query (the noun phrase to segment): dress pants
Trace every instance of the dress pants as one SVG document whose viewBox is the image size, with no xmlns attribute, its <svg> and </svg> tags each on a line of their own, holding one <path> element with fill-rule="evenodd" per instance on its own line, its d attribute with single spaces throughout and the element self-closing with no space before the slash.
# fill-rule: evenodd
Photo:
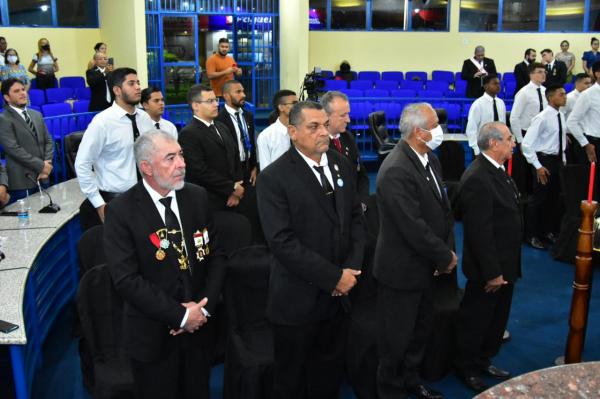
<svg viewBox="0 0 600 399">
<path fill-rule="evenodd" d="M 209 399 L 209 393 L 210 353 L 207 340 L 209 333 L 206 324 L 194 333 L 185 333 L 169 338 L 169 343 L 166 347 L 162 358 L 153 362 L 144 362 L 132 359 L 132 369 L 136 399 L 159 399 L 170 398 L 193 399 Z"/>
<path fill-rule="evenodd" d="M 87 198 L 80 206 L 80 224 L 83 232 L 94 226 L 103 224 L 102 223 L 96 209 Z M 104 200 L 106 204 L 120 194 L 110 193 L 101 191 L 100 193 Z"/>
<path fill-rule="evenodd" d="M 551 173 L 545 186 L 537 181 L 537 173 L 534 167 L 531 168 L 533 179 L 533 191 L 532 200 L 527 210 L 526 239 L 529 240 L 533 237 L 543 238 L 550 233 L 557 234 L 560 230 L 560 222 L 563 208 L 560 197 L 560 170 L 562 166 L 562 160 L 556 155 L 548 155 L 541 153 L 537 153 L 539 162 Z"/>
<path fill-rule="evenodd" d="M 485 283 L 468 280 L 466 284 L 463 298 L 460 307 L 457 328 L 457 355 L 456 364 L 457 372 L 462 376 L 480 376 L 482 369 L 490 365 L 490 359 L 498 353 L 509 316 L 514 286 L 513 282 L 503 286 L 499 290 L 493 293 L 486 293 L 484 289 Z"/>
<path fill-rule="evenodd" d="M 421 290 L 397 290 L 379 283 L 377 294 L 377 320 L 379 363 L 376 379 L 378 393 L 380 399 L 402 398 L 406 397 L 408 388 L 420 384 L 419 369 L 423 360 L 433 321 L 433 310 L 432 291 L 431 287 Z"/>
<path fill-rule="evenodd" d="M 292 326 L 288 325 L 272 324 L 274 348 L 274 399 L 338 399 L 342 380 L 344 363 L 346 334 L 346 315 L 340 307 L 337 312 L 332 318 L 312 323 Z"/>
</svg>

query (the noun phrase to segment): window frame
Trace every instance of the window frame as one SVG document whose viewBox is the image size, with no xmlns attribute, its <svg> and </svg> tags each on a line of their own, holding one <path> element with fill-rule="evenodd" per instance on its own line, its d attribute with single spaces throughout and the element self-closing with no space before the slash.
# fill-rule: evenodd
<svg viewBox="0 0 600 399">
<path fill-rule="evenodd" d="M 59 29 L 64 28 L 93 29 L 99 29 L 99 23 L 98 0 L 94 0 L 95 7 L 94 8 L 94 23 L 89 25 L 59 25 L 58 23 L 57 0 L 50 0 L 50 8 L 52 24 L 50 25 L 27 24 L 27 25 L 22 24 L 14 25 L 10 24 L 10 13 L 8 5 L 8 0 L 0 0 L 0 26 L 8 28 L 57 28 Z"/>
</svg>

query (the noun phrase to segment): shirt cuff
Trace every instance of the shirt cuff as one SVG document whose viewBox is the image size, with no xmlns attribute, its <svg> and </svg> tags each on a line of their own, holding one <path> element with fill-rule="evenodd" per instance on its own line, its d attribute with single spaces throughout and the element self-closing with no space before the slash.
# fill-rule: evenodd
<svg viewBox="0 0 600 399">
<path fill-rule="evenodd" d="M 180 325 L 180 328 L 183 328 L 187 321 L 189 313 L 189 311 L 186 307 L 186 311 L 184 316 Z"/>
<path fill-rule="evenodd" d="M 89 200 L 94 207 L 94 208 L 98 208 L 106 204 L 99 192 L 97 192 L 88 197 Z"/>
<path fill-rule="evenodd" d="M 210 313 L 204 308 L 201 308 L 201 310 L 205 317 L 211 317 Z"/>
<path fill-rule="evenodd" d="M 533 164 L 534 168 L 537 170 L 543 167 L 543 165 L 538 161 L 540 160 L 535 160 Z"/>
</svg>

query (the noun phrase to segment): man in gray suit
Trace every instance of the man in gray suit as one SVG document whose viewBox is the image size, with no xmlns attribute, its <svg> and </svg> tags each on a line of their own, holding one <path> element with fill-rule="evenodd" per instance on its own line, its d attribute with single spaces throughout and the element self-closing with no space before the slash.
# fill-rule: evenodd
<svg viewBox="0 0 600 399">
<path fill-rule="evenodd" d="M 24 84 L 20 80 L 11 78 L 2 83 L 1 92 L 5 102 L 4 112 L 0 116 L 0 144 L 4 149 L 6 157 L 6 166 L 8 178 L 8 186 L 14 200 L 26 195 L 25 190 L 37 188 L 34 180 L 46 182 L 52 170 L 53 148 L 53 142 L 41 114 L 34 110 L 27 108 L 28 99 Z"/>
<path fill-rule="evenodd" d="M 5 169 L 1 162 L 0 164 L 0 208 L 4 207 L 8 202 L 10 200 L 10 196 L 8 193 L 8 177 Z"/>
</svg>

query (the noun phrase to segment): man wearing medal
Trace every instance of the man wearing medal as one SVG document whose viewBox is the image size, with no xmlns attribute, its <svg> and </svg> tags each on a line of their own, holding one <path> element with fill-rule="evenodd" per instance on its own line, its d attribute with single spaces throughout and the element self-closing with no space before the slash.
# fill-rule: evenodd
<svg viewBox="0 0 600 399">
<path fill-rule="evenodd" d="M 363 260 L 365 237 L 361 203 L 357 192 L 355 167 L 339 152 L 329 149 L 328 117 L 320 104 L 308 101 L 298 103 L 290 110 L 288 131 L 293 146 L 257 176 L 257 189 L 259 212 L 266 239 L 273 255 L 266 315 L 272 324 L 274 347 L 274 397 L 279 399 L 330 398 L 338 396 L 343 370 L 346 313 L 349 304 L 347 295 L 357 282 Z"/>
<path fill-rule="evenodd" d="M 152 130 L 140 136 L 134 144 L 135 160 L 143 179 L 123 194 L 113 200 L 106 213 L 104 236 L 105 251 L 108 255 L 108 267 L 116 290 L 124 301 L 124 322 L 125 346 L 131 359 L 136 396 L 140 398 L 209 398 L 210 342 L 206 324 L 217 304 L 224 280 L 225 258 L 218 244 L 218 237 L 213 227 L 208 197 L 204 188 L 184 183 L 185 164 L 180 146 L 170 134 L 159 130 Z"/>
</svg>

